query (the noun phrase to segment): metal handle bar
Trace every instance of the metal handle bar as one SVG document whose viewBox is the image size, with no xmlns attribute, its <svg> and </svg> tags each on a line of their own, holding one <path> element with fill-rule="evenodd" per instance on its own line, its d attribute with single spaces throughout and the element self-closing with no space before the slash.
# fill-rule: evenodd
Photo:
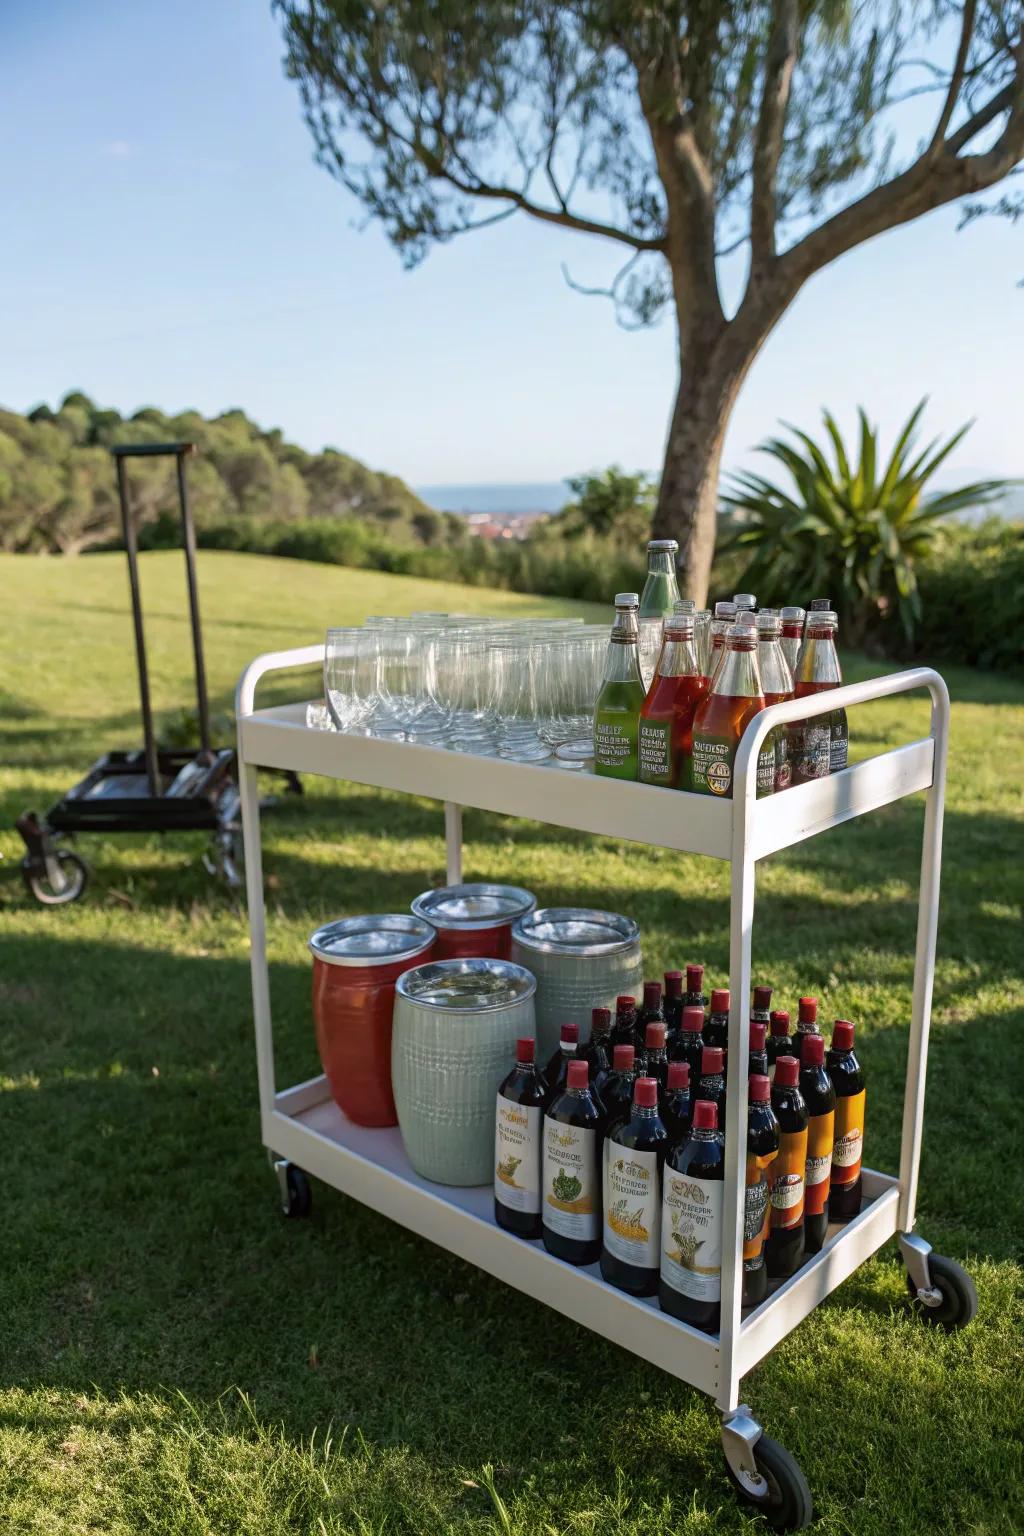
<svg viewBox="0 0 1024 1536">
<path fill-rule="evenodd" d="M 236 691 L 236 719 L 249 715 L 253 712 L 255 690 L 260 680 L 269 672 L 295 669 L 317 665 L 323 666 L 326 649 L 325 643 L 290 650 L 265 654 L 254 659 L 242 673 Z"/>
</svg>

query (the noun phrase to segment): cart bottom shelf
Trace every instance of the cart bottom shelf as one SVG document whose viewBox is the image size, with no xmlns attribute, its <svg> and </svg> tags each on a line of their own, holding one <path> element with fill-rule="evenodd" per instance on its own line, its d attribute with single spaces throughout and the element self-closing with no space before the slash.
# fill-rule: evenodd
<svg viewBox="0 0 1024 1536">
<path fill-rule="evenodd" d="M 398 1128 L 368 1129 L 349 1122 L 331 1098 L 325 1077 L 277 1094 L 274 1110 L 263 1119 L 263 1141 L 269 1149 L 362 1203 L 718 1399 L 720 1340 L 663 1314 L 655 1299 L 635 1299 L 604 1282 L 597 1265 L 578 1269 L 548 1254 L 541 1243 L 524 1241 L 500 1229 L 493 1219 L 493 1193 L 490 1185 L 466 1188 L 438 1185 L 420 1177 L 411 1169 Z M 896 1232 L 897 1180 L 865 1169 L 863 1206 L 858 1218 L 830 1229 L 826 1245 L 790 1279 L 772 1284 L 767 1299 L 745 1317 L 734 1345 L 740 1374 L 745 1373 Z"/>
</svg>

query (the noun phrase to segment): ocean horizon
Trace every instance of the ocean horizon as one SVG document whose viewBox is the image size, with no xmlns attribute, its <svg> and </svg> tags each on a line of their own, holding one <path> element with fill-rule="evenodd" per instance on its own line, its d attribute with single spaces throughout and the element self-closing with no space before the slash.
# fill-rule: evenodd
<svg viewBox="0 0 1024 1536">
<path fill-rule="evenodd" d="M 418 485 L 411 487 L 428 505 L 438 511 L 465 514 L 481 513 L 493 515 L 504 514 L 550 513 L 560 511 L 571 497 L 567 482 L 522 482 L 518 483 L 481 483 Z"/>
</svg>

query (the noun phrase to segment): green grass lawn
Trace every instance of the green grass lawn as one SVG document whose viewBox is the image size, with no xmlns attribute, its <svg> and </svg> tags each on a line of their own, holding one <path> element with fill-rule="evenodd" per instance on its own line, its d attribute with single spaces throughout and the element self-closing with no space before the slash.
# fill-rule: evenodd
<svg viewBox="0 0 1024 1536">
<path fill-rule="evenodd" d="M 725 1483 L 716 1418 L 705 1399 L 564 1319 L 320 1185 L 310 1223 L 285 1223 L 260 1145 L 244 917 L 200 867 L 203 838 L 98 838 L 80 846 L 94 872 L 85 902 L 53 913 L 31 904 L 20 886 L 14 816 L 28 805 L 43 810 L 106 748 L 137 744 L 136 687 L 123 559 L 105 555 L 74 561 L 1 556 L 0 797 L 0 1122 L 7 1154 L 0 1276 L 0 1530 L 15 1533 L 237 1533 L 672 1536 L 753 1530 Z M 888 1249 L 853 1277 L 745 1381 L 745 1395 L 766 1428 L 802 1461 L 825 1533 L 1009 1533 L 1020 1529 L 1021 1465 L 1021 892 L 1020 787 L 1024 770 L 1024 686 L 962 670 L 949 674 L 954 720 L 919 1226 L 936 1248 L 966 1263 L 977 1280 L 982 1312 L 970 1331 L 945 1338 L 907 1316 L 902 1267 Z M 909 1004 L 922 805 L 910 801 L 768 860 L 759 874 L 755 967 L 791 1005 L 799 992 L 818 992 L 826 1017 L 857 1019 L 868 1081 L 868 1163 L 896 1168 Z M 444 872 L 440 806 L 311 780 L 264 820 L 279 1078 L 283 1085 L 315 1071 L 305 939 L 319 922 L 347 912 L 399 909 Z M 588 903 L 631 912 L 641 921 L 648 973 L 702 958 L 714 983 L 727 969 L 728 869 L 709 862 L 467 812 L 466 876 L 526 884 L 543 904 Z M 205 552 L 200 569 L 211 690 L 223 712 L 242 666 L 260 651 L 316 641 L 327 625 L 416 608 L 554 612 L 558 604 L 327 567 Z M 162 719 L 190 703 L 188 632 L 180 558 L 156 553 L 142 559 L 155 697 Z M 910 738 L 926 729 L 927 701 L 915 697 L 867 707 L 850 717 L 855 756 Z M 848 676 L 868 675 L 868 664 L 849 657 Z"/>
</svg>

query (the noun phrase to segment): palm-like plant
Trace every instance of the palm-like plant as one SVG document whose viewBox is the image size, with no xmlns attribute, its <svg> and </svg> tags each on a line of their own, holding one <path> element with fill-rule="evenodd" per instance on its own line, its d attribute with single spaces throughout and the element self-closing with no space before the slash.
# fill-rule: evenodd
<svg viewBox="0 0 1024 1536">
<path fill-rule="evenodd" d="M 925 495 L 925 486 L 970 428 L 970 422 L 944 442 L 937 438 L 918 453 L 914 442 L 926 398 L 914 410 L 883 467 L 876 432 L 861 407 L 859 460 L 854 466 L 834 417 L 826 410 L 822 415 L 836 463 L 807 433 L 787 424 L 797 444 L 774 437 L 760 447 L 788 470 L 794 484 L 791 492 L 752 472 L 735 475 L 722 501 L 733 522 L 724 547 L 751 555 L 742 579 L 743 586 L 793 595 L 828 592 L 839 605 L 851 638 L 859 640 L 874 621 L 896 611 L 909 641 L 921 612 L 915 567 L 928 550 L 941 520 L 962 509 L 986 505 L 1005 490 L 1007 481 L 981 481 L 955 490 Z"/>
</svg>

